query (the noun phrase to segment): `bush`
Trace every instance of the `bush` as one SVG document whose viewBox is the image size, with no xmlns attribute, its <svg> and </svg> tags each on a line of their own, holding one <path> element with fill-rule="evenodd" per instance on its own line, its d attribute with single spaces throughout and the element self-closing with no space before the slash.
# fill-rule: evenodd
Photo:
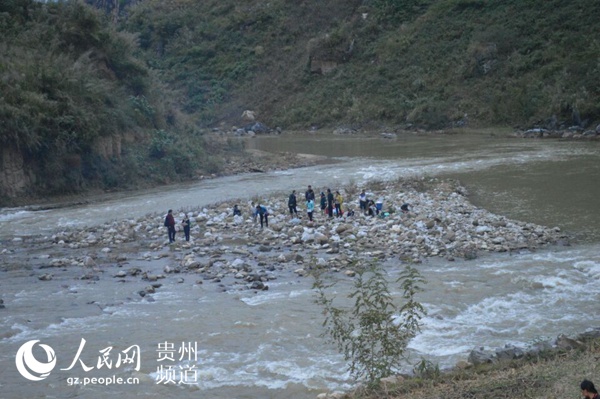
<svg viewBox="0 0 600 399">
<path fill-rule="evenodd" d="M 154 131 L 150 145 L 149 154 L 151 158 L 160 159 L 166 156 L 167 152 L 174 146 L 175 140 L 173 136 L 164 130 L 160 129 Z"/>
<path fill-rule="evenodd" d="M 377 383 L 380 379 L 391 375 L 399 369 L 405 359 L 405 351 L 409 342 L 420 330 L 420 320 L 426 312 L 420 303 L 415 301 L 415 295 L 422 290 L 421 286 L 425 281 L 417 270 L 407 265 L 396 282 L 403 291 L 404 304 L 398 305 L 390 293 L 386 276 L 380 265 L 373 263 L 358 270 L 353 290 L 347 297 L 354 300 L 354 305 L 349 309 L 337 308 L 333 303 L 334 299 L 327 296 L 327 290 L 334 284 L 326 285 L 318 273 L 315 278 L 314 287 L 317 291 L 317 303 L 322 306 L 326 317 L 324 322 L 325 332 L 336 345 L 349 363 L 348 369 L 353 377 L 357 379 L 365 377 L 370 385 Z"/>
</svg>

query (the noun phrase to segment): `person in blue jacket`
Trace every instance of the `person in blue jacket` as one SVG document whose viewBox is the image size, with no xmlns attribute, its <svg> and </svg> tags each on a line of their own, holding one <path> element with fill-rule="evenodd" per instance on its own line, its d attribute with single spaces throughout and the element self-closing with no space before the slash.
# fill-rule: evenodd
<svg viewBox="0 0 600 399">
<path fill-rule="evenodd" d="M 314 206 L 314 202 L 312 199 L 307 201 L 307 214 L 310 222 L 311 221 L 312 223 L 313 219 L 313 215 L 315 204 Z"/>
<path fill-rule="evenodd" d="M 256 211 L 260 219 L 261 228 L 263 228 L 263 221 L 267 228 L 268 226 L 268 216 L 269 214 L 267 208 L 257 203 L 256 207 Z"/>
</svg>

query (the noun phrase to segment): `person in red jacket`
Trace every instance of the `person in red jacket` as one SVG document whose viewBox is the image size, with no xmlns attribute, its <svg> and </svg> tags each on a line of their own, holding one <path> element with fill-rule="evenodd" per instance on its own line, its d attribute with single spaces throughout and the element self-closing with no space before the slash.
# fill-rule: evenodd
<svg viewBox="0 0 600 399">
<path fill-rule="evenodd" d="M 171 209 L 170 209 L 165 219 L 165 225 L 168 229 L 169 242 L 172 243 L 175 241 L 175 232 L 176 234 L 175 225 L 175 220 Z"/>
</svg>

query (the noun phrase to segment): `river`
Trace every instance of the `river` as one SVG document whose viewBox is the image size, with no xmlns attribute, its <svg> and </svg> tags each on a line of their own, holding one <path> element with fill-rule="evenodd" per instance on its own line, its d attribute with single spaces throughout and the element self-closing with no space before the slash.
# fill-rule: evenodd
<svg viewBox="0 0 600 399">
<path fill-rule="evenodd" d="M 596 211 L 600 190 L 600 147 L 597 142 L 516 139 L 488 133 L 449 135 L 408 135 L 393 139 L 307 134 L 258 137 L 247 141 L 248 147 L 268 151 L 287 151 L 335 157 L 336 163 L 285 171 L 239 175 L 152 190 L 91 198 L 83 205 L 37 211 L 20 207 L 0 210 L 0 237 L 8 248 L 13 238 L 49 233 L 66 226 L 91 226 L 113 220 L 205 205 L 229 198 L 249 198 L 296 189 L 302 192 L 309 183 L 318 188 L 354 182 L 368 187 L 369 182 L 413 176 L 439 176 L 459 179 L 469 190 L 472 203 L 510 218 L 558 227 L 576 237 L 573 245 L 520 253 L 487 255 L 472 261 L 429 259 L 418 266 L 428 283 L 419 299 L 428 311 L 422 331 L 409 345 L 413 364 L 424 358 L 445 368 L 465 359 L 472 348 L 483 346 L 493 348 L 509 343 L 523 345 L 562 333 L 569 335 L 597 326 L 600 271 L 600 212 Z M 291 275 L 271 283 L 269 291 L 258 293 L 217 293 L 207 285 L 165 283 L 152 302 L 119 300 L 135 294 L 135 288 L 102 280 L 93 283 L 65 278 L 62 284 L 47 284 L 32 277 L 31 271 L 0 271 L 0 296 L 5 303 L 0 324 L 0 388 L 3 397 L 67 397 L 98 398 L 118 394 L 121 398 L 154 397 L 243 398 L 314 398 L 319 393 L 352 387 L 342 357 L 321 336 L 322 315 L 314 303 L 310 280 Z M 141 371 L 133 372 L 130 365 L 112 370 L 118 376 L 136 376 L 142 381 L 134 385 L 69 385 L 74 377 L 104 376 L 108 366 L 85 372 L 81 365 L 95 363 L 98 351 L 114 344 L 115 351 L 134 345 L 141 347 Z M 55 349 L 58 367 L 66 369 L 74 359 L 83 337 L 86 341 L 81 359 L 72 369 L 56 371 L 42 381 L 26 381 L 15 369 L 15 355 L 24 342 L 37 339 Z M 189 371 L 185 383 L 160 383 L 161 364 Z M 174 362 L 158 362 L 169 342 L 174 348 Z M 348 280 L 340 281 L 339 294 L 347 292 Z M 93 300 L 107 306 L 90 311 Z M 183 348 L 194 344 L 194 359 Z M 34 357 L 44 359 L 43 350 Z"/>
</svg>

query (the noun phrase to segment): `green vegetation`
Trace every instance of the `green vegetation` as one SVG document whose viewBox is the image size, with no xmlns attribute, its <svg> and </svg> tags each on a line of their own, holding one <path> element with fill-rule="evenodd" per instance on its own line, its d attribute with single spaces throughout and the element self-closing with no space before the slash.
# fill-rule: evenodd
<svg viewBox="0 0 600 399">
<path fill-rule="evenodd" d="M 512 127 L 590 125 L 600 122 L 600 42 L 596 36 L 600 3 L 581 0 L 565 1 L 551 0 L 364 0 L 292 1 L 171 0 L 113 1 L 85 0 L 99 8 L 74 0 L 43 3 L 32 0 L 9 0 L 0 3 L 0 137 L 4 150 L 21 154 L 26 176 L 32 176 L 27 194 L 42 195 L 75 192 L 95 187 L 112 189 L 188 179 L 192 176 L 221 170 L 224 146 L 206 142 L 205 128 L 240 126 L 242 111 L 251 108 L 265 125 L 287 129 L 344 126 L 372 129 L 414 126 L 427 128 L 508 126 Z M 118 142 L 118 151 L 98 151 L 116 135 L 126 139 Z"/>
<path fill-rule="evenodd" d="M 0 3 L 0 140 L 4 150 L 22 155 L 26 175 L 36 176 L 26 195 L 49 195 L 73 193 L 95 187 L 109 189 L 168 181 L 190 178 L 199 170 L 212 171 L 219 165 L 205 153 L 206 141 L 173 104 L 171 91 L 162 84 L 153 71 L 134 55 L 138 47 L 136 36 L 125 32 L 117 32 L 104 15 L 83 3 L 73 1 L 44 4 L 27 0 L 13 0 Z M 168 157 L 157 156 L 157 148 Z"/>
<path fill-rule="evenodd" d="M 595 35 L 600 4 L 582 0 L 566 2 L 555 0 L 511 1 L 473 0 L 333 0 L 321 2 L 259 1 L 170 1 L 146 0 L 131 8 L 122 26 L 130 32 L 139 32 L 144 57 L 169 85 L 184 92 L 182 107 L 205 123 L 239 123 L 239 116 L 244 109 L 256 110 L 261 119 L 270 126 L 292 127 L 347 125 L 363 127 L 395 126 L 407 124 L 435 128 L 467 123 L 474 127 L 497 126 L 529 126 L 545 122 L 554 116 L 568 126 L 581 120 L 600 121 L 600 93 L 598 53 L 600 44 Z"/>
<path fill-rule="evenodd" d="M 425 313 L 424 307 L 415 300 L 415 295 L 422 290 L 423 279 L 417 270 L 408 265 L 396 281 L 402 290 L 403 304 L 397 305 L 389 290 L 387 277 L 379 264 L 372 264 L 367 267 L 359 267 L 354 282 L 354 287 L 348 298 L 354 301 L 352 308 L 341 308 L 334 305 L 334 298 L 328 296 L 328 291 L 333 285 L 325 285 L 320 274 L 316 274 L 314 286 L 317 291 L 317 303 L 322 307 L 326 317 L 323 323 L 326 333 L 344 355 L 349 364 L 348 368 L 352 376 L 358 379 L 365 378 L 370 385 L 377 385 L 380 379 L 391 375 L 402 366 L 405 359 L 404 353 L 409 342 L 420 330 L 420 321 Z"/>
</svg>

